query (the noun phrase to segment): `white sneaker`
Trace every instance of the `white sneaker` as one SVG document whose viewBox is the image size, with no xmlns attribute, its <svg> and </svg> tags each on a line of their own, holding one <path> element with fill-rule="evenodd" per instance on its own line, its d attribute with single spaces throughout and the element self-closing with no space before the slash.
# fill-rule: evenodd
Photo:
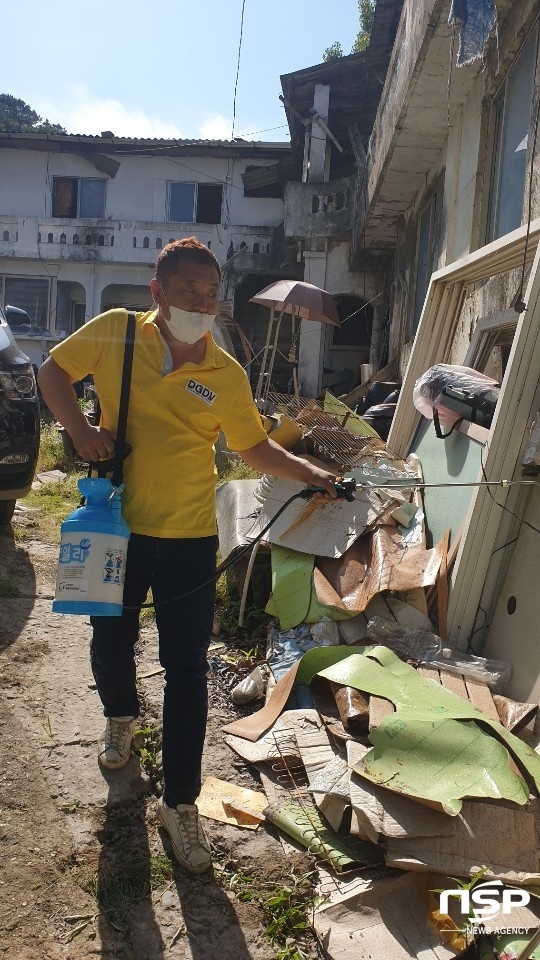
<svg viewBox="0 0 540 960">
<path fill-rule="evenodd" d="M 104 768 L 111 770 L 121 769 L 129 762 L 133 733 L 136 727 L 136 717 L 108 717 L 103 739 L 98 756 L 99 761 Z"/>
<path fill-rule="evenodd" d="M 180 804 L 175 808 L 170 807 L 160 798 L 157 808 L 158 819 L 170 838 L 175 856 L 178 861 L 187 871 L 197 874 L 206 871 L 211 865 L 211 854 L 210 845 L 199 819 L 197 805 Z"/>
</svg>

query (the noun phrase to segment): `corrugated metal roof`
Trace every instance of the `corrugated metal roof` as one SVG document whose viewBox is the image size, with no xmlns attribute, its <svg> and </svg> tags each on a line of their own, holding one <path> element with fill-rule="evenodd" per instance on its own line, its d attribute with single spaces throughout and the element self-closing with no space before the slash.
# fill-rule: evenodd
<svg viewBox="0 0 540 960">
<path fill-rule="evenodd" d="M 290 149 L 290 144 L 285 141 L 276 142 L 266 141 L 249 141 L 238 138 L 234 140 L 214 140 L 196 139 L 134 138 L 103 135 L 99 136 L 80 134 L 64 134 L 0 132 L 0 141 L 12 141 L 14 147 L 21 145 L 29 146 L 34 145 L 42 148 L 43 144 L 70 145 L 82 144 L 86 146 L 97 147 L 103 152 L 115 152 L 120 148 L 125 147 L 137 150 L 168 148 L 172 150 L 189 148 L 202 149 L 221 149 L 233 151 L 245 150 L 248 154 L 257 151 L 274 151 L 280 154 Z"/>
</svg>

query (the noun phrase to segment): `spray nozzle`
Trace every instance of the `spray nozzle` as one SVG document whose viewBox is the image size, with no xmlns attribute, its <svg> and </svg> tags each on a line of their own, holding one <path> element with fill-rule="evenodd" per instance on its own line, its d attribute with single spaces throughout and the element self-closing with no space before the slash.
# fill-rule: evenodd
<svg viewBox="0 0 540 960">
<path fill-rule="evenodd" d="M 338 477 L 335 483 L 335 489 L 338 499 L 344 499 L 349 502 L 354 501 L 354 493 L 357 488 L 357 483 L 354 477 L 350 478 Z M 316 486 L 311 486 L 305 490 L 305 494 L 306 498 L 310 497 L 317 492 L 327 492 L 324 488 Z"/>
</svg>

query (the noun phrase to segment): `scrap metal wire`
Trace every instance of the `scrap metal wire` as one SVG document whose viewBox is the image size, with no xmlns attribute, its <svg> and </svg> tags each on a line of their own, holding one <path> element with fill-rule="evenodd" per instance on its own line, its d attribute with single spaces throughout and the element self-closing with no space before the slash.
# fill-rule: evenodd
<svg viewBox="0 0 540 960">
<path fill-rule="evenodd" d="M 272 734 L 276 757 L 271 767 L 282 794 L 297 803 L 300 809 L 297 823 L 304 833 L 311 832 L 313 836 L 307 848 L 308 853 L 331 869 L 336 876 L 345 876 L 359 870 L 359 864 L 354 864 L 347 870 L 337 870 L 338 858 L 330 856 L 332 849 L 319 830 L 317 819 L 324 816 L 317 808 L 309 791 L 309 779 L 300 752 L 293 727 L 282 729 Z M 347 843 L 353 853 L 355 847 L 361 848 L 362 840 L 351 835 L 347 839 Z M 317 842 L 321 846 L 318 850 L 311 847 Z M 328 853 L 321 855 L 321 849 Z"/>
</svg>

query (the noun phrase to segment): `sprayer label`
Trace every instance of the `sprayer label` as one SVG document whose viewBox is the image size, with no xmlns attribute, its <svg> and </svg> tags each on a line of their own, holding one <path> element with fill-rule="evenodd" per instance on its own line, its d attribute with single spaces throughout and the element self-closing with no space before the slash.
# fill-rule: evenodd
<svg viewBox="0 0 540 960">
<path fill-rule="evenodd" d="M 189 392 L 197 396 L 211 406 L 216 400 L 217 394 L 213 392 L 202 384 L 190 378 L 185 388 Z"/>
<path fill-rule="evenodd" d="M 86 538 L 81 540 L 79 544 L 67 543 L 61 544 L 60 553 L 60 563 L 64 564 L 76 562 L 84 564 L 90 552 L 90 541 Z"/>
</svg>

